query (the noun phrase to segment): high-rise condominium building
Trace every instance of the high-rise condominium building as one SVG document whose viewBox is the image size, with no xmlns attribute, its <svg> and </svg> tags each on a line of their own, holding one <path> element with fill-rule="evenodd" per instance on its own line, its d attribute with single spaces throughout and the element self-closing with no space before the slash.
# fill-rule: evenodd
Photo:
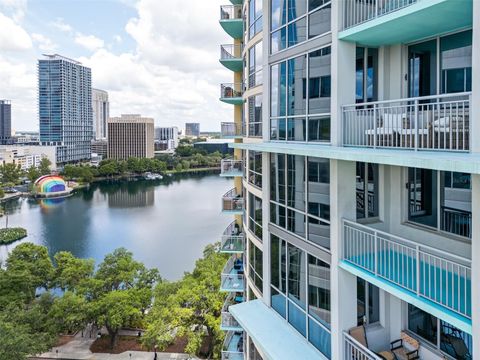
<svg viewBox="0 0 480 360">
<path fill-rule="evenodd" d="M 11 133 L 11 102 L 8 100 L 0 100 L 0 143 L 5 144 L 12 142 Z"/>
<path fill-rule="evenodd" d="M 222 124 L 222 135 L 234 139 L 234 158 L 222 162 L 222 176 L 234 177 L 234 188 L 222 197 L 222 211 L 236 216 L 221 238 L 221 252 L 232 254 L 222 274 L 221 289 L 229 294 L 222 313 L 221 327 L 227 331 L 222 359 L 310 359 L 361 360 L 400 359 L 480 359 L 480 147 L 480 138 L 476 136 L 480 111 L 480 55 L 480 21 L 480 1 L 453 0 L 283 0 L 231 0 L 232 5 L 221 6 L 220 26 L 233 38 L 232 45 L 221 45 L 221 63 L 233 72 L 231 83 L 221 85 L 221 100 L 234 106 L 234 120 Z"/>
<path fill-rule="evenodd" d="M 154 158 L 154 120 L 151 118 L 145 118 L 137 114 L 123 114 L 119 117 L 113 117 L 108 120 L 108 145 L 107 154 L 108 158 L 121 159 L 128 159 L 129 157 L 150 158 Z"/>
<path fill-rule="evenodd" d="M 179 134 L 178 127 L 174 126 L 172 127 L 156 127 L 155 130 L 155 141 L 165 145 L 167 150 L 172 150 L 178 147 L 179 142 L 178 137 Z"/>
<path fill-rule="evenodd" d="M 107 121 L 109 117 L 109 101 L 108 92 L 103 90 L 92 88 L 92 95 L 93 117 L 94 140 L 107 139 Z"/>
<path fill-rule="evenodd" d="M 200 123 L 186 123 L 185 126 L 185 136 L 198 137 L 200 136 Z"/>
<path fill-rule="evenodd" d="M 91 69 L 74 60 L 55 54 L 46 56 L 38 61 L 39 111 L 40 133 L 40 141 L 42 145 L 57 146 L 57 161 L 61 163 L 76 162 L 90 159 L 91 154 L 90 143 L 93 133 L 92 102 L 91 75 Z"/>
</svg>

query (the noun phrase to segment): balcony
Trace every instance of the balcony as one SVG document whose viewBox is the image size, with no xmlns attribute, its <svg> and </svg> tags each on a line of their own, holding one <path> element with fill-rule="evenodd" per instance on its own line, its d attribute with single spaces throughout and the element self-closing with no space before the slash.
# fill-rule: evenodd
<svg viewBox="0 0 480 360">
<path fill-rule="evenodd" d="M 406 301 L 411 302 L 420 300 L 443 310 L 443 312 L 450 313 L 471 320 L 471 260 L 437 249 L 419 244 L 410 240 L 350 221 L 343 220 L 343 253 L 342 258 L 344 262 L 351 264 L 378 279 L 404 291 L 411 299 Z"/>
<path fill-rule="evenodd" d="M 243 70 L 243 66 L 242 51 L 243 47 L 240 45 L 228 44 L 230 45 L 221 45 L 220 50 L 220 63 L 230 70 L 235 72 L 239 72 Z"/>
<path fill-rule="evenodd" d="M 455 0 L 346 0 L 344 8 L 343 29 L 339 34 L 339 39 L 360 43 L 366 46 L 378 46 L 402 43 L 406 43 L 440 34 L 451 32 L 460 29 L 471 27 L 473 22 L 472 11 L 472 0 L 459 1 Z"/>
<path fill-rule="evenodd" d="M 230 293 L 227 297 L 223 306 L 221 316 L 221 322 L 220 329 L 226 331 L 243 331 L 242 327 L 241 327 L 237 321 L 229 311 L 229 307 L 243 302 L 243 296 L 235 293 Z"/>
<path fill-rule="evenodd" d="M 240 123 L 230 122 L 222 122 L 221 125 L 221 134 L 222 138 L 241 138 L 244 136 L 245 132 L 245 125 Z"/>
<path fill-rule="evenodd" d="M 363 345 L 353 337 L 346 332 L 343 332 L 344 354 L 344 360 L 382 360 L 383 358 L 377 355 L 373 352 Z"/>
<path fill-rule="evenodd" d="M 222 236 L 220 250 L 221 253 L 243 253 L 245 250 L 245 235 L 240 225 L 237 224 L 234 220 L 225 230 Z"/>
<path fill-rule="evenodd" d="M 242 292 L 245 290 L 244 277 L 244 270 L 243 261 L 240 257 L 232 256 L 228 261 L 224 268 L 222 272 L 220 290 L 228 292 Z"/>
<path fill-rule="evenodd" d="M 222 360 L 244 360 L 244 348 L 243 333 L 239 332 L 229 331 L 226 336 L 223 347 L 222 354 Z"/>
<path fill-rule="evenodd" d="M 343 106 L 342 110 L 343 116 L 343 145 L 348 146 L 378 148 L 388 148 L 418 150 L 432 150 L 466 152 L 470 150 L 470 93 L 460 93 L 442 95 L 373 102 Z"/>
<path fill-rule="evenodd" d="M 221 85 L 220 101 L 230 104 L 235 105 L 242 105 L 244 101 L 242 97 L 244 87 L 242 83 L 226 83 Z"/>
<path fill-rule="evenodd" d="M 243 214 L 244 202 L 244 200 L 241 194 L 237 194 L 236 189 L 234 188 L 225 193 L 222 197 L 222 212 L 238 214 L 239 215 Z"/>
<path fill-rule="evenodd" d="M 243 36 L 243 26 L 242 5 L 224 5 L 220 7 L 220 24 L 225 31 L 230 36 L 235 39 L 241 39 Z"/>
<path fill-rule="evenodd" d="M 242 177 L 243 175 L 243 161 L 241 160 L 224 159 L 222 160 L 221 161 L 221 172 L 220 176 L 225 177 Z"/>
</svg>

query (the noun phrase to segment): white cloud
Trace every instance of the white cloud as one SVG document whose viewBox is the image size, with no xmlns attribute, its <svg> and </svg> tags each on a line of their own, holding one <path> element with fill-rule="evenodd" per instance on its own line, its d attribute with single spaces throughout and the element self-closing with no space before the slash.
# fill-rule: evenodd
<svg viewBox="0 0 480 360">
<path fill-rule="evenodd" d="M 47 52 L 55 52 L 57 49 L 57 45 L 49 38 L 41 34 L 36 33 L 32 33 L 31 37 L 37 45 L 40 50 Z"/>
<path fill-rule="evenodd" d="M 72 26 L 66 23 L 63 18 L 57 18 L 56 20 L 50 23 L 50 25 L 56 29 L 66 33 L 71 33 L 73 30 Z"/>
<path fill-rule="evenodd" d="M 15 22 L 19 22 L 23 20 L 27 6 L 27 0 L 0 0 L 0 9 L 3 9 L 7 11 L 11 12 L 11 15 Z"/>
<path fill-rule="evenodd" d="M 0 13 L 0 50 L 5 51 L 21 51 L 30 49 L 32 46 L 32 42 L 30 37 L 27 32 L 10 18 Z"/>
<path fill-rule="evenodd" d="M 81 46 L 90 51 L 94 51 L 104 47 L 104 41 L 101 39 L 93 35 L 86 35 L 79 33 L 77 33 L 74 40 L 77 44 Z"/>
<path fill-rule="evenodd" d="M 119 35 L 115 35 L 114 37 L 114 41 L 117 43 L 121 43 L 123 40 L 121 36 Z"/>
</svg>

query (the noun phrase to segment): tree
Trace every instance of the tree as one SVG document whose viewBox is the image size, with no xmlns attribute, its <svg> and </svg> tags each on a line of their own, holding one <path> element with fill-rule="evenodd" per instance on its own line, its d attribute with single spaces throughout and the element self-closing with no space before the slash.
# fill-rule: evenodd
<svg viewBox="0 0 480 360">
<path fill-rule="evenodd" d="M 186 351 L 190 354 L 198 354 L 203 343 L 207 343 L 208 350 L 205 356 L 219 358 L 224 334 L 220 329 L 220 319 L 221 311 L 225 297 L 219 290 L 221 273 L 226 260 L 226 256 L 217 252 L 218 245 L 205 247 L 203 258 L 197 261 L 194 271 L 186 274 L 182 280 L 176 283 L 160 283 L 155 290 L 155 302 L 147 318 L 147 331 L 143 338 L 145 345 L 150 346 L 157 345 L 164 350 L 173 340 L 175 336 L 185 336 L 188 340 Z"/>
<path fill-rule="evenodd" d="M 38 179 L 41 175 L 40 171 L 34 166 L 31 166 L 27 169 L 26 174 L 26 175 L 30 182 L 32 182 L 32 183 Z"/>
<path fill-rule="evenodd" d="M 94 259 L 82 259 L 74 257 L 70 252 L 62 251 L 56 253 L 54 257 L 56 265 L 55 274 L 55 285 L 64 291 L 68 290 L 71 291 L 76 291 L 85 280 L 93 276 L 94 270 Z"/>
<path fill-rule="evenodd" d="M 0 166 L 0 171 L 1 179 L 2 183 L 11 183 L 16 184 L 18 183 L 23 172 L 20 165 L 19 164 L 11 163 L 5 163 L 1 165 Z"/>
<path fill-rule="evenodd" d="M 62 296 L 55 299 L 49 313 L 49 317 L 56 327 L 57 331 L 64 333 L 71 334 L 82 329 L 84 329 L 88 322 L 89 318 L 89 305 L 85 297 L 73 293 L 67 290 Z"/>
<path fill-rule="evenodd" d="M 44 157 L 41 158 L 38 169 L 41 175 L 47 175 L 51 173 L 51 168 L 50 170 L 51 162 L 48 158 Z"/>
<path fill-rule="evenodd" d="M 22 243 L 15 247 L 10 254 L 7 260 L 7 271 L 14 273 L 27 272 L 31 278 L 31 285 L 34 287 L 33 292 L 37 288 L 41 287 L 47 289 L 48 289 L 54 274 L 54 269 L 46 247 L 29 243 Z"/>
</svg>

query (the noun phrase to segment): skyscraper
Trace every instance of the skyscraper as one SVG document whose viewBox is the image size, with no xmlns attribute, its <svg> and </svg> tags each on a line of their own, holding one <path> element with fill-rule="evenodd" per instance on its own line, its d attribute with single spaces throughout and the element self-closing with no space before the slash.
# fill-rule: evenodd
<svg viewBox="0 0 480 360">
<path fill-rule="evenodd" d="M 145 118 L 138 114 L 123 114 L 119 117 L 113 117 L 108 120 L 108 145 L 107 154 L 108 158 L 121 159 L 128 159 L 129 157 L 150 158 L 154 158 L 154 120 L 151 118 Z"/>
<path fill-rule="evenodd" d="M 10 143 L 12 139 L 11 138 L 11 102 L 7 100 L 0 100 L 0 143 L 5 144 Z"/>
<path fill-rule="evenodd" d="M 177 148 L 179 143 L 178 136 L 178 128 L 175 126 L 171 127 L 155 127 L 155 143 L 161 145 L 162 148 L 165 148 L 165 150 L 173 150 Z"/>
<path fill-rule="evenodd" d="M 94 140 L 107 139 L 107 121 L 109 117 L 109 101 L 108 92 L 103 90 L 92 88 L 92 95 L 93 117 Z"/>
<path fill-rule="evenodd" d="M 40 141 L 42 145 L 52 145 L 57 146 L 57 161 L 61 163 L 76 162 L 90 159 L 91 153 L 91 142 L 93 134 L 92 99 L 91 76 L 91 69 L 84 66 L 77 61 L 55 54 L 46 56 L 38 61 L 39 112 L 40 132 Z"/>
<path fill-rule="evenodd" d="M 199 137 L 200 135 L 200 123 L 186 123 L 185 126 L 185 136 Z"/>
<path fill-rule="evenodd" d="M 220 24 L 234 41 L 221 47 L 221 63 L 233 72 L 231 83 L 222 84 L 220 100 L 234 106 L 234 122 L 222 124 L 222 135 L 233 138 L 234 158 L 222 162 L 222 175 L 234 178 L 234 187 L 222 197 L 222 212 L 236 217 L 221 236 L 221 251 L 231 255 L 222 273 L 220 289 L 228 294 L 221 316 L 221 326 L 226 332 L 222 359 L 320 359 L 351 360 L 410 359 L 480 359 L 480 138 L 476 138 L 480 93 L 480 1 L 428 0 L 234 0 L 220 9 Z"/>
</svg>

